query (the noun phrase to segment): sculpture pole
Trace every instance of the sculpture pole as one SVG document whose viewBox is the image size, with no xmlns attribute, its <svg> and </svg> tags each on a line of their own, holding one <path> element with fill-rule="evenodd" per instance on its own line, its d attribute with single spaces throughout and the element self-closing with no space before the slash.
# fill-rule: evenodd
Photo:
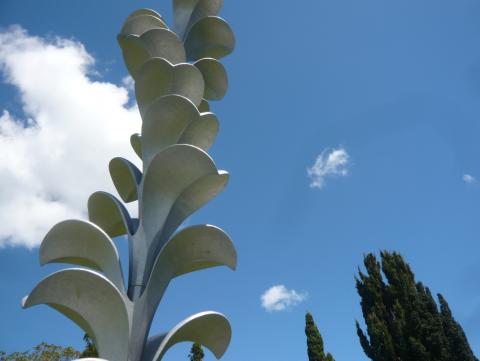
<svg viewBox="0 0 480 361">
<path fill-rule="evenodd" d="M 211 350 L 218 359 L 224 354 L 230 341 L 231 329 L 227 319 L 220 313 L 208 311 L 191 316 L 166 333 L 148 338 L 153 317 L 166 289 L 173 278 L 198 270 L 222 265 L 236 269 L 236 251 L 228 235 L 220 228 L 206 224 L 192 226 L 175 232 L 185 219 L 221 192 L 228 181 L 228 173 L 217 169 L 207 151 L 214 141 L 220 126 L 217 117 L 209 111 L 208 100 L 220 100 L 226 92 L 228 81 L 225 69 L 218 60 L 234 51 L 234 34 L 225 21 L 218 16 L 223 0 L 173 0 L 174 32 L 168 28 L 163 17 L 151 9 L 140 9 L 129 15 L 122 27 L 118 39 L 127 69 L 135 81 L 135 93 L 142 121 L 141 134 L 133 134 L 130 140 L 132 147 L 143 163 L 142 171 L 125 158 L 113 158 L 109 166 L 110 175 L 121 199 L 126 203 L 138 200 L 138 219 L 132 219 L 120 200 L 107 192 L 95 192 L 88 200 L 89 221 L 67 220 L 55 225 L 44 238 L 40 248 L 40 263 L 68 263 L 86 267 L 61 270 L 42 280 L 22 302 L 24 308 L 44 303 L 64 314 L 82 328 L 94 340 L 101 358 L 111 361 L 157 361 L 173 344 L 184 341 L 198 342 Z M 117 249 L 111 238 L 126 235 L 129 239 L 129 277 L 125 284 Z"/>
</svg>

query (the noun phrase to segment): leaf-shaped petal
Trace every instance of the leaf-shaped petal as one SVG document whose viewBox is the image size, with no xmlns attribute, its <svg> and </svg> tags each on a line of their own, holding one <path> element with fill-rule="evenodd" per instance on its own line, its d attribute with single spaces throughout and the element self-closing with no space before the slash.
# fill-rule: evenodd
<svg viewBox="0 0 480 361">
<path fill-rule="evenodd" d="M 130 143 L 135 153 L 137 154 L 140 159 L 142 159 L 142 143 L 140 134 L 136 133 L 134 134 L 132 134 L 130 138 Z"/>
<path fill-rule="evenodd" d="M 46 304 L 56 309 L 72 320 L 92 336 L 98 349 L 100 356 L 110 360 L 127 361 L 129 334 L 129 313 L 130 303 L 124 298 L 116 287 L 104 276 L 94 271 L 79 269 L 67 269 L 55 273 L 42 280 L 23 301 L 23 307 L 27 308 L 40 304 Z"/>
<path fill-rule="evenodd" d="M 185 130 L 178 142 L 182 144 L 189 144 L 194 145 L 206 151 L 209 149 L 214 142 L 219 130 L 219 122 L 215 114 L 209 112 L 207 113 L 202 113 L 198 121 L 191 122 Z"/>
<path fill-rule="evenodd" d="M 128 20 L 134 17 L 142 15 L 150 15 L 158 18 L 162 20 L 163 20 L 163 17 L 157 12 L 151 9 L 145 8 L 141 8 L 132 12 L 127 18 L 127 20 Z"/>
<path fill-rule="evenodd" d="M 142 215 L 141 219 L 142 225 L 146 235 L 146 240 L 151 241 L 156 234 L 162 229 L 163 225 L 169 214 L 172 206 L 181 194 L 197 181 L 208 175 L 213 175 L 217 174 L 217 170 L 213 161 L 207 153 L 194 146 L 182 144 L 176 144 L 165 149 L 155 156 L 149 165 L 145 173 L 143 187 L 143 193 L 140 210 Z"/>
<path fill-rule="evenodd" d="M 196 342 L 201 344 L 207 348 L 214 354 L 217 359 L 221 358 L 227 349 L 231 338 L 231 328 L 229 323 L 225 316 L 217 312 L 207 311 L 192 316 L 186 319 L 177 325 L 168 333 L 152 337 L 148 340 L 142 361 L 156 361 L 160 360 L 168 349 L 180 342 Z"/>
<path fill-rule="evenodd" d="M 99 192 L 92 193 L 88 201 L 88 206 L 89 220 L 100 227 L 111 237 L 115 237 L 134 233 L 134 224 L 128 213 L 128 212 L 121 202 L 112 195 L 106 192 Z"/>
<path fill-rule="evenodd" d="M 200 105 L 204 91 L 204 80 L 202 75 L 198 68 L 190 64 L 186 63 L 179 64 L 174 66 L 166 60 L 161 58 L 151 58 L 139 68 L 135 85 L 135 91 L 140 113 L 143 114 L 153 101 L 158 98 L 169 94 L 174 94 L 183 96 L 192 101 L 196 105 Z"/>
<path fill-rule="evenodd" d="M 210 100 L 219 100 L 223 98 L 228 88 L 228 77 L 225 69 L 223 65 L 215 59 L 211 58 L 204 58 L 194 63 L 195 67 L 197 67 L 201 72 L 203 76 L 205 82 L 204 93 L 204 98 Z"/>
<path fill-rule="evenodd" d="M 158 254 L 149 277 L 146 281 L 146 287 L 141 297 L 141 301 L 145 306 L 147 315 L 153 317 L 153 316 L 167 286 L 171 279 L 188 273 L 203 269 L 219 266 L 226 266 L 232 269 L 236 268 L 237 257 L 235 248 L 232 242 L 226 233 L 217 227 L 209 225 L 199 225 L 187 228 L 179 232 L 168 241 Z"/>
<path fill-rule="evenodd" d="M 232 30 L 226 21 L 218 17 L 213 16 L 209 17 L 205 17 L 194 24 L 190 29 L 185 40 L 185 47 L 188 60 L 194 61 L 203 58 L 212 58 L 219 59 L 228 55 L 234 50 L 235 44 L 235 38 Z"/>
<path fill-rule="evenodd" d="M 182 39 L 189 26 L 204 17 L 216 15 L 219 13 L 223 4 L 223 0 L 174 0 L 173 4 L 174 12 L 174 29 Z"/>
<path fill-rule="evenodd" d="M 139 169 L 131 162 L 121 157 L 116 157 L 111 160 L 109 164 L 109 169 L 112 180 L 120 196 L 124 202 L 131 202 L 138 199 L 138 187 L 141 181 L 142 175 Z"/>
<path fill-rule="evenodd" d="M 161 250 L 156 259 L 149 279 L 144 292 L 141 298 L 146 298 L 145 303 L 149 309 L 147 313 L 153 316 L 163 294 L 164 290 L 160 285 L 166 285 L 165 278 L 167 276 L 171 278 L 199 270 L 219 266 L 226 266 L 234 270 L 236 267 L 237 257 L 235 248 L 232 242 L 228 236 L 224 231 L 217 227 L 209 225 L 197 225 L 182 230 L 172 237 Z"/>
<path fill-rule="evenodd" d="M 151 160 L 156 155 L 162 150 L 178 142 L 179 138 L 181 137 L 187 126 L 193 122 L 197 122 L 200 117 L 200 114 L 194 104 L 186 98 L 176 95 L 167 95 L 156 100 L 147 110 L 143 117 L 142 132 L 142 149 L 143 153 L 142 158 L 144 161 L 144 167 L 147 168 Z"/>
<path fill-rule="evenodd" d="M 157 57 L 166 59 L 172 64 L 184 63 L 186 59 L 185 49 L 181 41 L 175 33 L 167 29 L 153 29 L 144 33 L 140 36 L 145 48 L 151 57 Z"/>
<path fill-rule="evenodd" d="M 136 35 L 140 36 L 147 31 L 153 29 L 163 29 L 167 28 L 167 27 L 163 20 L 153 15 L 148 14 L 138 15 L 132 17 L 128 17 L 121 29 L 120 34 L 127 35 Z"/>
<path fill-rule="evenodd" d="M 170 237 L 173 233 L 183 222 L 188 217 L 193 213 L 218 195 L 225 187 L 229 178 L 229 174 L 224 171 L 219 171 L 218 173 L 206 175 L 189 186 L 177 199 L 171 210 L 163 228 L 161 237 L 159 239 L 163 242 Z"/>
<path fill-rule="evenodd" d="M 137 35 L 119 35 L 117 38 L 119 44 L 121 48 L 125 64 L 131 76 L 135 79 L 138 68 L 147 60 L 150 56 L 148 51 L 141 40 Z"/>
<path fill-rule="evenodd" d="M 43 240 L 39 252 L 41 266 L 48 263 L 68 263 L 75 264 L 100 270 L 108 278 L 113 282 L 120 291 L 124 292 L 124 282 L 118 252 L 116 246 L 107 234 L 96 225 L 90 222 L 79 220 L 66 220 L 55 225 L 47 234 Z"/>
</svg>

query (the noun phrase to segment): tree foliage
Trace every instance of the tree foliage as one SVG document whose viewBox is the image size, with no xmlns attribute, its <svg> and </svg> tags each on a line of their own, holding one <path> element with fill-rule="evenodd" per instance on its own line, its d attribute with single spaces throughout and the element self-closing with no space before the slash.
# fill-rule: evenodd
<svg viewBox="0 0 480 361">
<path fill-rule="evenodd" d="M 335 361 L 333 357 L 330 353 L 325 354 L 324 349 L 324 345 L 322 337 L 315 323 L 312 315 L 307 312 L 305 316 L 305 332 L 307 339 L 307 350 L 309 361 Z"/>
<path fill-rule="evenodd" d="M 356 287 L 361 299 L 361 306 L 366 326 L 366 334 L 362 329 L 357 321 L 356 326 L 361 345 L 366 355 L 374 361 L 478 361 L 471 349 L 462 328 L 455 320 L 446 301 L 442 295 L 438 295 L 440 310 L 429 289 L 419 282 L 415 281 L 414 275 L 409 266 L 398 253 L 381 252 L 381 264 L 372 253 L 364 257 L 366 275 L 360 271 L 356 281 Z"/>
<path fill-rule="evenodd" d="M 194 343 L 190 351 L 189 357 L 190 361 L 202 361 L 204 357 L 204 353 L 200 344 L 198 343 Z"/>
<path fill-rule="evenodd" d="M 83 338 L 83 339 L 85 343 L 85 347 L 81 355 L 82 358 L 95 357 L 99 357 L 98 352 L 95 345 L 92 340 L 88 335 L 89 334 L 85 334 Z"/>
<path fill-rule="evenodd" d="M 80 352 L 79 352 L 71 347 L 65 347 L 49 344 L 44 342 L 34 347 L 32 351 L 22 352 L 16 352 L 8 355 L 4 352 L 0 352 L 0 361 L 69 361 L 77 359 L 80 357 Z"/>
</svg>

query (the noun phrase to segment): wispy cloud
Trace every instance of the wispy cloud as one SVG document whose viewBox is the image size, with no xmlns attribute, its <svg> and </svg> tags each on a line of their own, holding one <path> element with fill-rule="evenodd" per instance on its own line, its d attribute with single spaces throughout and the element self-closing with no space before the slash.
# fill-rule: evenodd
<svg viewBox="0 0 480 361">
<path fill-rule="evenodd" d="M 306 299 L 308 295 L 306 292 L 298 292 L 292 289 L 288 289 L 283 285 L 275 285 L 270 288 L 264 292 L 261 296 L 261 304 L 264 309 L 269 312 L 278 311 L 283 311 L 297 305 Z"/>
<path fill-rule="evenodd" d="M 108 174 L 108 164 L 110 159 L 116 156 L 122 156 L 135 161 L 135 156 L 129 145 L 129 136 L 140 129 L 140 119 L 135 106 L 128 107 L 128 89 L 131 85 L 127 77 L 123 86 L 92 80 L 90 75 L 95 73 L 94 60 L 81 43 L 59 38 L 52 40 L 31 36 L 23 29 L 17 26 L 0 32 L 0 69 L 6 82 L 14 86 L 19 92 L 24 114 L 19 119 L 4 109 L 0 111 L 0 246 L 13 245 L 36 246 L 51 226 L 66 218 L 86 218 L 86 202 L 89 194 L 97 190 L 115 192 Z"/>
<path fill-rule="evenodd" d="M 462 177 L 462 179 L 465 183 L 470 184 L 472 184 L 477 183 L 477 179 L 473 176 L 469 174 L 464 174 Z"/>
<path fill-rule="evenodd" d="M 325 149 L 319 154 L 313 166 L 307 169 L 307 173 L 311 180 L 310 187 L 321 189 L 325 184 L 325 179 L 328 177 L 343 177 L 347 176 L 349 172 L 348 168 L 350 161 L 350 157 L 346 150 L 342 147 L 335 149 Z"/>
</svg>

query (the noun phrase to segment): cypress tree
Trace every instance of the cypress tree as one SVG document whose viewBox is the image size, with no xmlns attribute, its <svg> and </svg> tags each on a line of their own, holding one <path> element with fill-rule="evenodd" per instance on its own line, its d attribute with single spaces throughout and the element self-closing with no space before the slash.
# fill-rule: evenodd
<svg viewBox="0 0 480 361">
<path fill-rule="evenodd" d="M 307 349 L 308 357 L 309 361 L 335 361 L 332 355 L 328 352 L 325 356 L 324 350 L 324 346 L 322 337 L 315 323 L 312 315 L 307 312 L 305 316 L 305 332 L 307 339 Z"/>
<path fill-rule="evenodd" d="M 409 266 L 398 253 L 381 252 L 381 264 L 372 253 L 364 257 L 365 273 L 359 270 L 356 279 L 356 287 L 361 299 L 361 307 L 366 326 L 366 333 L 356 321 L 356 327 L 361 346 L 368 357 L 374 361 L 478 361 L 471 349 L 462 328 L 454 319 L 446 301 L 442 296 L 438 295 L 440 311 L 429 289 L 419 282 L 415 281 L 414 275 Z"/>
<path fill-rule="evenodd" d="M 198 343 L 194 343 L 191 348 L 189 356 L 190 361 L 202 361 L 204 357 L 204 353 L 200 344 Z"/>
</svg>

